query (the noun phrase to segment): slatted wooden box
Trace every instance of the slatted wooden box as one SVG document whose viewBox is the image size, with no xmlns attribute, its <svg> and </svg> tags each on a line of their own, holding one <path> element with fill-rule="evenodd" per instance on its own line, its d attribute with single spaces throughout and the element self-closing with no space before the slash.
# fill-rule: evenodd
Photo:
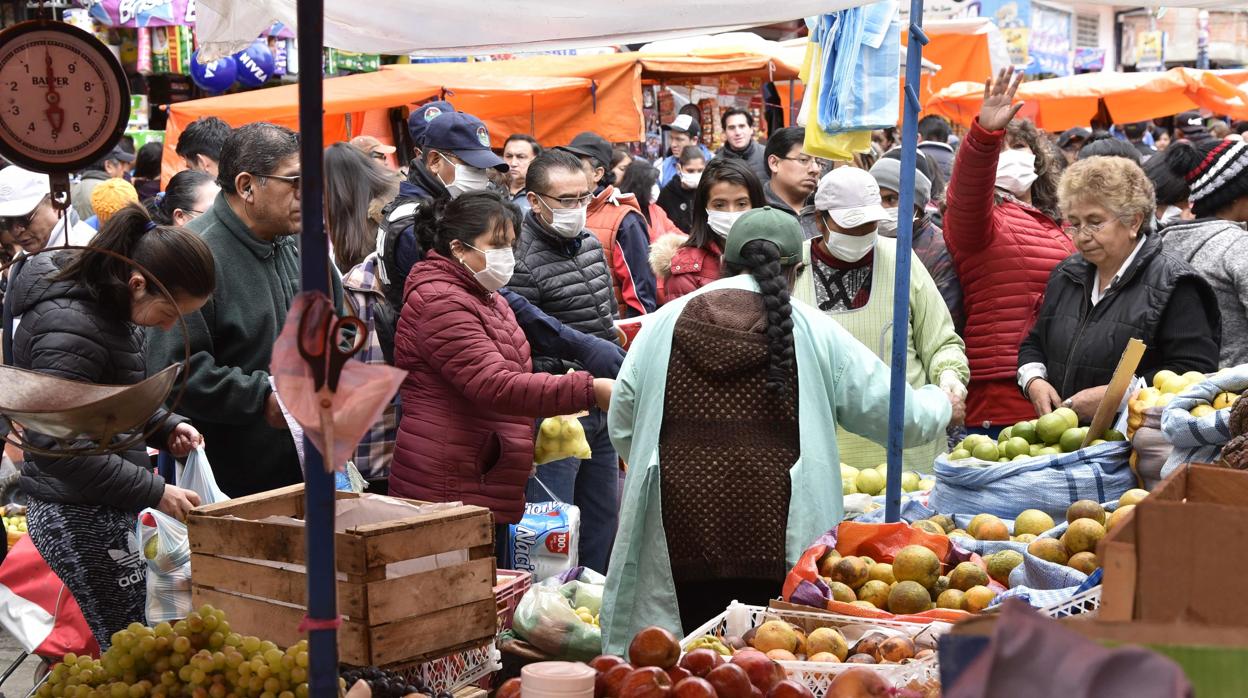
<svg viewBox="0 0 1248 698">
<path fill-rule="evenodd" d="M 468 646 L 482 645 L 496 634 L 494 520 L 486 508 L 461 505 L 431 513 L 350 527 L 335 533 L 339 612 L 343 617 L 338 639 L 340 662 L 358 666 L 396 666 L 435 658 Z M 227 612 L 233 630 L 288 646 L 303 638 L 297 629 L 306 613 L 307 594 L 305 570 L 304 487 L 297 485 L 198 508 L 188 517 L 194 605 L 210 604 Z M 339 508 L 361 495 L 337 492 Z M 298 521 L 265 521 L 271 517 L 288 517 Z"/>
</svg>

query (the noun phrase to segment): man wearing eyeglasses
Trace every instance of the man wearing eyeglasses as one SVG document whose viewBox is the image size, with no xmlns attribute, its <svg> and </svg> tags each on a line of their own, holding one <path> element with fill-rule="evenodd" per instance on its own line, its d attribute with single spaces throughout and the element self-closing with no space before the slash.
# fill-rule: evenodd
<svg viewBox="0 0 1248 698">
<path fill-rule="evenodd" d="M 772 178 L 763 184 L 768 204 L 797 217 L 808 240 L 820 234 L 816 222 L 815 208 L 810 200 L 828 163 L 804 153 L 805 129 L 798 127 L 788 127 L 776 130 L 769 138 L 764 154 Z"/>
<path fill-rule="evenodd" d="M 46 249 L 68 245 L 86 246 L 95 235 L 95 230 L 81 220 L 72 207 L 66 209 L 62 214 L 52 205 L 50 180 L 48 176 L 15 166 L 9 166 L 0 171 L 0 230 L 21 249 L 14 262 L 0 282 L 0 297 L 9 285 L 9 281 L 17 278 L 24 266 L 24 258 Z M 0 327 L 0 350 L 6 365 L 10 363 L 12 334 L 20 320 L 20 316 L 15 316 L 9 302 L 4 302 Z"/>
<path fill-rule="evenodd" d="M 217 284 L 211 299 L 201 310 L 186 316 L 191 354 L 186 390 L 178 409 L 193 418 L 205 437 L 207 453 L 221 488 L 233 498 L 303 481 L 297 450 L 270 382 L 269 371 L 272 349 L 299 286 L 300 264 L 296 235 L 301 229 L 299 134 L 276 124 L 257 122 L 233 129 L 222 147 L 217 177 L 221 190 L 210 209 L 186 226 L 202 235 L 212 251 L 217 270 Z M 168 332 L 152 329 L 148 336 L 147 364 L 151 374 L 184 359 L 184 342 L 180 328 Z M 342 287 L 335 274 L 332 285 L 333 300 L 341 308 Z"/>
<path fill-rule="evenodd" d="M 531 210 L 525 217 L 516 245 L 514 273 L 507 287 L 571 329 L 611 342 L 619 341 L 614 322 L 618 315 L 611 275 L 599 239 L 586 228 L 588 206 L 594 197 L 580 157 L 564 149 L 551 149 L 534 158 L 527 173 Z M 607 433 L 606 414 L 596 409 L 580 420 L 593 454 L 589 460 L 567 459 L 538 466 L 538 479 L 557 496 L 581 508 L 580 564 L 605 574 L 617 522 L 618 504 L 618 460 Z M 552 356 L 537 354 L 534 358 L 534 370 L 562 374 L 571 366 Z M 531 483 L 527 493 L 529 501 L 548 501 L 544 488 Z"/>
<path fill-rule="evenodd" d="M 362 152 L 381 166 L 391 169 L 396 169 L 389 156 L 397 151 L 395 146 L 384 144 L 374 136 L 361 135 L 349 140 L 351 145 Z"/>
</svg>

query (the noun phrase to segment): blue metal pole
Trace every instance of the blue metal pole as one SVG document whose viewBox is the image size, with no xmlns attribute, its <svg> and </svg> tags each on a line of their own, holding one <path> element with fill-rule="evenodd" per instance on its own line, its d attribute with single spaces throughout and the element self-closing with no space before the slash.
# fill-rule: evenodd
<svg viewBox="0 0 1248 698">
<path fill-rule="evenodd" d="M 897 238 L 897 256 L 895 272 L 889 425 L 887 452 L 888 471 L 885 508 L 886 522 L 900 521 L 902 470 L 908 335 L 910 311 L 910 287 L 914 200 L 914 173 L 916 168 L 917 120 L 921 106 L 918 94 L 923 46 L 929 42 L 922 30 L 923 0 L 911 0 L 901 144 L 901 173 Z"/>
<path fill-rule="evenodd" d="M 323 85 L 322 80 L 323 0 L 300 0 L 297 7 L 300 79 L 298 84 L 301 143 L 301 279 L 302 289 L 329 293 L 328 245 L 324 228 L 322 188 L 323 170 Z M 305 438 L 305 537 L 307 565 L 309 637 L 309 694 L 314 698 L 335 698 L 338 694 L 338 664 L 336 620 L 336 576 L 334 534 L 334 478 L 325 469 L 319 447 Z"/>
</svg>

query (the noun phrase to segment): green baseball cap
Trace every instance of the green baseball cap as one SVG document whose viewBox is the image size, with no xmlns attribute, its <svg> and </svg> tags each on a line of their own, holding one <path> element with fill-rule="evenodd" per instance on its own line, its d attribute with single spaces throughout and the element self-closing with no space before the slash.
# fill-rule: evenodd
<svg viewBox="0 0 1248 698">
<path fill-rule="evenodd" d="M 789 213 L 767 206 L 746 211 L 732 226 L 727 237 L 723 258 L 725 262 L 736 264 L 744 264 L 740 251 L 747 243 L 757 240 L 764 240 L 774 243 L 780 250 L 780 263 L 784 266 L 789 266 L 801 260 L 804 236 L 798 220 Z"/>
</svg>

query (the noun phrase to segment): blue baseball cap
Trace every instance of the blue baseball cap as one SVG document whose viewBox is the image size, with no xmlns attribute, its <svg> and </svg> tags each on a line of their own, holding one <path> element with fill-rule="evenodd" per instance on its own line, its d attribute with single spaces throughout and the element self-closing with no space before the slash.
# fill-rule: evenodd
<svg viewBox="0 0 1248 698">
<path fill-rule="evenodd" d="M 440 116 L 428 122 L 424 135 L 423 148 L 450 152 L 469 166 L 483 169 L 492 168 L 505 173 L 510 168 L 503 160 L 491 150 L 489 133 L 483 122 L 475 116 L 460 112 L 451 112 Z"/>
<path fill-rule="evenodd" d="M 414 145 L 418 147 L 423 147 L 424 135 L 430 121 L 443 114 L 455 112 L 455 108 L 447 101 L 432 101 L 421 105 L 410 113 L 408 120 L 408 129 Z"/>
</svg>

